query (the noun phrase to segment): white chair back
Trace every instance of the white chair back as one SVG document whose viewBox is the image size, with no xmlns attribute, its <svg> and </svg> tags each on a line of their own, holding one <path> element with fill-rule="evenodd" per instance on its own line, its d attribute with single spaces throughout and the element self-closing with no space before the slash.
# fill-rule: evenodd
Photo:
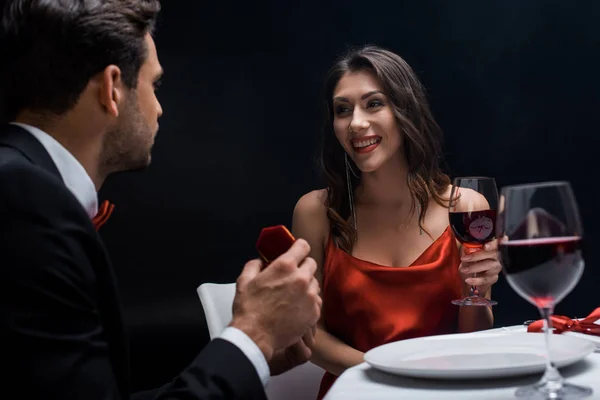
<svg viewBox="0 0 600 400">
<path fill-rule="evenodd" d="M 280 375 L 270 377 L 266 389 L 267 399 L 272 400 L 311 400 L 316 399 L 324 370 L 311 362 L 308 362 Z M 232 305 L 235 294 L 235 283 L 224 284 L 204 283 L 198 287 L 197 291 L 203 306 L 210 337 L 212 339 L 219 336 L 232 319 Z"/>
</svg>

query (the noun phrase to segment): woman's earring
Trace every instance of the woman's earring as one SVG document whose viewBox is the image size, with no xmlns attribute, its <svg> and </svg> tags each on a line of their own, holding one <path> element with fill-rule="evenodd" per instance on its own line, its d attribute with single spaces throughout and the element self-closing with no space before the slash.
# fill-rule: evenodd
<svg viewBox="0 0 600 400">
<path fill-rule="evenodd" d="M 419 204 L 417 200 L 416 202 L 416 212 L 418 220 L 420 235 L 424 234 L 423 233 L 423 230 L 421 225 L 420 222 L 420 217 L 421 207 L 420 202 Z"/>
<path fill-rule="evenodd" d="M 351 165 L 348 159 L 347 153 L 345 153 L 345 162 L 347 173 L 349 169 L 349 171 L 355 176 L 353 177 L 359 178 L 359 176 L 355 171 Z"/>
<path fill-rule="evenodd" d="M 353 194 L 352 185 L 350 177 L 350 170 L 357 178 L 358 176 L 352 169 L 348 159 L 347 153 L 344 153 L 345 167 L 348 194 L 349 198 L 349 204 L 350 210 L 352 217 L 354 230 L 357 231 L 357 222 L 354 202 L 353 199 Z"/>
</svg>

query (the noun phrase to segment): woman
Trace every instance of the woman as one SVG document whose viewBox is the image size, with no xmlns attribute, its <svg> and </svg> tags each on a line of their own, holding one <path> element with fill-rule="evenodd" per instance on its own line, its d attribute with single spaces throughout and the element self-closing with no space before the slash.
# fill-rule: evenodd
<svg viewBox="0 0 600 400">
<path fill-rule="evenodd" d="M 375 47 L 364 47 L 345 56 L 331 69 L 326 82 L 326 97 L 328 116 L 321 154 L 321 164 L 328 188 L 307 193 L 296 204 L 293 219 L 293 234 L 309 242 L 318 265 L 317 276 L 322 286 L 323 310 L 318 326 L 312 361 L 327 371 L 321 384 L 319 398 L 323 397 L 338 375 L 348 368 L 362 362 L 365 351 L 388 342 L 422 336 L 487 329 L 493 326 L 492 310 L 487 307 L 456 307 L 450 301 L 468 294 L 471 285 L 477 286 L 481 295 L 489 298 L 501 267 L 498 261 L 496 243 L 491 243 L 483 250 L 466 256 L 449 228 L 448 205 L 451 188 L 449 177 L 441 171 L 441 131 L 433 118 L 420 83 L 409 65 L 394 53 Z M 481 202 L 476 192 L 462 190 L 460 201 Z"/>
</svg>

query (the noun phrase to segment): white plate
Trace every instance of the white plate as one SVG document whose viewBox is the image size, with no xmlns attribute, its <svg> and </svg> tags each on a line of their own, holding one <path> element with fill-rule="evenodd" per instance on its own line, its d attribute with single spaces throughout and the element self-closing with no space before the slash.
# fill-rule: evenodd
<svg viewBox="0 0 600 400">
<path fill-rule="evenodd" d="M 443 335 L 404 340 L 383 345 L 368 351 L 364 357 L 365 361 L 376 369 L 399 375 L 423 378 L 460 379 L 493 378 L 539 373 L 545 370 L 546 352 L 543 334 L 507 332 Z M 550 342 L 552 360 L 558 368 L 575 363 L 594 351 L 594 343 L 574 336 L 552 335 Z"/>
<path fill-rule="evenodd" d="M 598 336 L 591 335 L 568 331 L 561 334 L 567 336 L 571 336 L 580 338 L 593 342 L 595 346 L 596 352 L 600 351 L 600 337 Z"/>
</svg>

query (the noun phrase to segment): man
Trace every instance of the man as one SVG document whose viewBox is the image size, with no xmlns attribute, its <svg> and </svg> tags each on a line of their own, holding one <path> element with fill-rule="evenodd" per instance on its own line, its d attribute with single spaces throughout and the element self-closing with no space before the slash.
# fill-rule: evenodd
<svg viewBox="0 0 600 400">
<path fill-rule="evenodd" d="M 122 325 L 114 275 L 109 258 L 92 222 L 98 210 L 97 191 L 112 172 L 144 168 L 150 163 L 150 153 L 162 111 L 155 94 L 162 71 L 151 34 L 159 7 L 157 0 L 6 0 L 1 20 L 3 113 L 12 123 L 0 128 L 0 359 L 3 392 L 25 399 L 129 399 L 128 352 Z M 280 373 L 308 359 L 313 339 L 312 329 L 320 314 L 319 286 L 314 278 L 315 261 L 307 257 L 309 249 L 307 242 L 300 240 L 286 253 L 263 270 L 259 260 L 249 261 L 239 278 L 233 308 L 233 320 L 221 337 L 212 341 L 180 376 L 164 387 L 143 395 L 149 398 L 164 399 L 245 398 L 262 400 L 269 373 Z"/>
</svg>

